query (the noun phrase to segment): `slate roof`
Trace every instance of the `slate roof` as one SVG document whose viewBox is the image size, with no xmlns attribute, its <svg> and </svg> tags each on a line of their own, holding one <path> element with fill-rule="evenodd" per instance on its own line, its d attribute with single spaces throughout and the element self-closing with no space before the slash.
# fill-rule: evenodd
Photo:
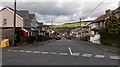
<svg viewBox="0 0 120 67">
<path fill-rule="evenodd" d="M 115 11 L 116 13 L 120 12 L 120 8 L 119 6 L 116 10 L 115 8 Z"/>
<path fill-rule="evenodd" d="M 83 29 L 85 27 L 89 27 L 90 24 L 92 24 L 92 22 L 89 22 L 83 26 L 82 25 Z"/>
<path fill-rule="evenodd" d="M 16 14 L 23 18 L 25 18 L 27 13 L 29 13 L 29 11 L 27 10 L 16 10 Z M 13 11 L 15 10 L 7 6 L 5 6 L 1 11 L 5 9 L 6 8 L 11 9 L 9 10 Z"/>
<path fill-rule="evenodd" d="M 92 22 L 95 22 L 104 21 L 108 16 L 109 15 L 105 14 L 99 17 Z"/>
<path fill-rule="evenodd" d="M 29 14 L 31 21 L 35 16 L 35 14 Z"/>
<path fill-rule="evenodd" d="M 16 12 L 17 14 L 23 18 L 25 18 L 28 13 L 29 13 L 28 10 L 20 10 Z"/>
</svg>

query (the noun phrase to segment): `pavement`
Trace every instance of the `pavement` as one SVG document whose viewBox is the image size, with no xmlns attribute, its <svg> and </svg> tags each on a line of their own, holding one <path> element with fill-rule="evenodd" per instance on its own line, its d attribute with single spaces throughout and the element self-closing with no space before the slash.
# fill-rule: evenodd
<svg viewBox="0 0 120 67">
<path fill-rule="evenodd" d="M 2 59 L 3 65 L 117 65 L 119 64 L 120 56 L 118 54 L 106 51 L 107 50 L 102 50 L 98 48 L 91 46 L 86 43 L 85 42 L 72 39 L 70 40 L 63 38 L 60 40 L 50 40 L 42 43 L 40 42 L 32 44 L 28 46 L 19 46 L 15 48 L 16 47 L 4 48 L 2 51 Z"/>
<path fill-rule="evenodd" d="M 114 46 L 110 46 L 101 44 L 97 44 L 85 41 L 81 41 L 81 42 L 86 44 L 87 45 L 98 48 L 104 50 L 114 53 L 120 54 L 120 47 Z M 80 41 L 77 39 L 76 39 L 76 40 Z"/>
<path fill-rule="evenodd" d="M 51 42 L 55 40 L 54 39 L 50 39 L 52 40 L 48 40 L 39 42 L 34 42 L 30 44 L 23 44 L 25 45 L 21 44 L 23 45 L 18 45 L 14 47 L 14 46 L 3 48 L 2 47 L 3 50 L 1 51 L 6 51 L 10 49 L 14 50 L 18 50 L 27 49 L 35 47 L 39 47 Z"/>
</svg>

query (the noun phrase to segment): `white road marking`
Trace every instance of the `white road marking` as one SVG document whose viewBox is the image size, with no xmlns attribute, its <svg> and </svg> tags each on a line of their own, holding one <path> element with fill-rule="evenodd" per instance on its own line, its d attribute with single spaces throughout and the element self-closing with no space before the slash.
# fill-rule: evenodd
<svg viewBox="0 0 120 67">
<path fill-rule="evenodd" d="M 26 52 L 23 50 L 19 50 L 19 52 Z"/>
<path fill-rule="evenodd" d="M 14 50 L 12 51 L 17 52 L 19 50 Z"/>
<path fill-rule="evenodd" d="M 102 55 L 96 55 L 95 58 L 104 58 L 106 56 Z"/>
<path fill-rule="evenodd" d="M 41 52 L 37 51 L 33 51 L 33 53 L 36 53 L 37 54 Z"/>
<path fill-rule="evenodd" d="M 7 51 L 11 51 L 13 50 L 9 50 Z"/>
<path fill-rule="evenodd" d="M 69 55 L 66 53 L 60 53 L 60 55 Z"/>
<path fill-rule="evenodd" d="M 40 52 L 43 54 L 48 54 L 48 52 Z"/>
<path fill-rule="evenodd" d="M 56 54 L 58 53 L 52 52 L 49 53 L 52 54 Z"/>
<path fill-rule="evenodd" d="M 81 56 L 87 57 L 91 57 L 93 55 L 91 54 L 84 54 Z"/>
<path fill-rule="evenodd" d="M 120 59 L 120 56 L 110 56 L 111 59 Z"/>
<path fill-rule="evenodd" d="M 72 53 L 72 51 L 70 47 L 69 46 L 69 51 L 72 56 L 79 56 L 81 54 L 79 53 Z M 32 51 L 19 50 L 9 50 L 7 51 L 12 51 L 17 52 L 17 51 L 21 52 L 25 52 L 29 53 L 32 52 Z M 114 59 L 119 60 L 120 58 L 120 56 L 110 56 L 111 59 Z M 41 52 L 43 54 L 48 54 L 48 53 L 56 55 L 58 53 L 55 52 Z M 105 58 L 105 55 L 95 55 L 95 58 Z M 91 54 L 84 54 L 81 56 L 87 57 L 91 57 L 93 55 Z M 33 51 L 33 54 L 34 53 L 39 54 L 40 52 L 41 51 Z M 59 53 L 61 55 L 68 55 L 68 53 Z"/>
<path fill-rule="evenodd" d="M 33 51 L 26 51 L 27 53 L 31 53 Z"/>
<path fill-rule="evenodd" d="M 79 56 L 81 54 L 79 53 L 72 53 L 73 56 Z"/>
<path fill-rule="evenodd" d="M 72 56 L 72 51 L 70 47 L 69 46 L 69 51 Z"/>
</svg>

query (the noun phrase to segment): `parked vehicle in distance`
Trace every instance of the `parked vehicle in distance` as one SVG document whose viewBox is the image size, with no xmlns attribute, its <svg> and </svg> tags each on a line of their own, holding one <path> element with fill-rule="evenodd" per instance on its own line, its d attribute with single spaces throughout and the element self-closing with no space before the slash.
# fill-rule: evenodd
<svg viewBox="0 0 120 67">
<path fill-rule="evenodd" d="M 60 35 L 56 35 L 55 38 L 56 40 L 60 40 L 61 39 Z"/>
<path fill-rule="evenodd" d="M 69 36 L 65 36 L 66 39 L 71 39 L 71 37 Z"/>
</svg>

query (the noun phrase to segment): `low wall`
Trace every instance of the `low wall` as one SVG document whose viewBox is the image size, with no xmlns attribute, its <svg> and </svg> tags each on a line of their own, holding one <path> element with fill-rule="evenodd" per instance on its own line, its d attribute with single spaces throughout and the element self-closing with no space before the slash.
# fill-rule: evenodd
<svg viewBox="0 0 120 67">
<path fill-rule="evenodd" d="M 1 32 L 0 37 L 1 35 L 1 39 L 8 38 L 10 41 L 12 45 L 13 35 L 13 29 L 0 29 Z"/>
</svg>

